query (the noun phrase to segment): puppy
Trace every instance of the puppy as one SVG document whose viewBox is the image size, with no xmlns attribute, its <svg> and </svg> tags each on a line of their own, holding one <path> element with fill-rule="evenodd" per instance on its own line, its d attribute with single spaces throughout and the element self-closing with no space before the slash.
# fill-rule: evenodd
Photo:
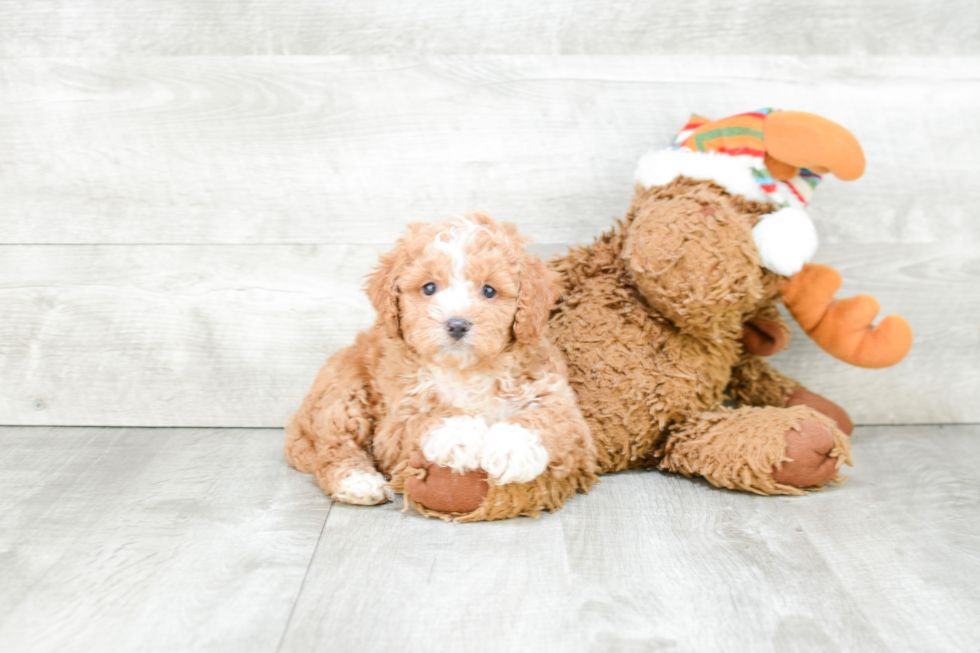
<svg viewBox="0 0 980 653">
<path fill-rule="evenodd" d="M 286 457 L 295 468 L 315 475 L 323 491 L 337 501 L 368 506 L 386 501 L 387 481 L 393 474 L 414 477 L 408 487 L 410 501 L 425 514 L 469 514 L 472 520 L 501 518 L 555 509 L 577 490 L 586 491 L 594 481 L 595 454 L 587 425 L 576 406 L 563 359 L 545 336 L 550 309 L 559 296 L 555 275 L 524 249 L 526 243 L 513 226 L 476 213 L 434 224 L 413 224 L 368 278 L 367 291 L 378 314 L 375 326 L 359 334 L 354 344 L 334 354 L 319 373 L 300 408 L 287 422 Z M 461 478 L 477 479 L 477 501 L 454 501 L 453 487 L 460 487 Z M 433 465 L 442 468 L 439 474 L 425 474 Z M 403 481 L 394 488 L 406 492 Z"/>
</svg>

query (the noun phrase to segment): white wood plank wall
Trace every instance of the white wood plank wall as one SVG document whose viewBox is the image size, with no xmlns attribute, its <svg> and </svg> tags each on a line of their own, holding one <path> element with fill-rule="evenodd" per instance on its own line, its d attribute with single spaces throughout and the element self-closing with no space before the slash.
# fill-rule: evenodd
<svg viewBox="0 0 980 653">
<path fill-rule="evenodd" d="M 299 400 L 324 358 L 372 320 L 372 309 L 359 289 L 361 278 L 407 222 L 438 218 L 476 208 L 519 224 L 545 254 L 591 239 L 622 214 L 629 200 L 633 163 L 647 147 L 664 145 L 691 111 L 720 116 L 764 106 L 809 110 L 851 127 L 865 146 L 869 172 L 851 185 L 829 179 L 818 191 L 812 211 L 824 243 L 816 258 L 842 269 L 846 293 L 869 292 L 913 323 L 917 342 L 907 361 L 887 371 L 857 370 L 836 362 L 799 335 L 776 365 L 846 406 L 859 423 L 980 422 L 980 153 L 980 4 L 973 2 L 826 2 L 792 10 L 783 2 L 600 3 L 436 2 L 131 2 L 121 10 L 103 2 L 0 1 L 0 425 L 278 426 Z"/>
<path fill-rule="evenodd" d="M 675 3 L 662 0 L 479 0 L 331 0 L 224 0 L 192 1 L 128 0 L 124 3 L 106 3 L 95 0 L 0 0 L 0 56 L 32 57 L 63 56 L 191 55 L 460 54 L 740 54 L 829 55 L 903 54 L 942 55 L 980 54 L 980 5 L 973 0 L 827 0 L 806 3 L 781 0 L 690 0 Z"/>
</svg>

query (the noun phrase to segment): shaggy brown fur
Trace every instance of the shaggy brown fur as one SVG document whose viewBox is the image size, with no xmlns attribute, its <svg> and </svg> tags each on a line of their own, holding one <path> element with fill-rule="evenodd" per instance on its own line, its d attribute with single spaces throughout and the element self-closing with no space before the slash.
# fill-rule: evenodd
<svg viewBox="0 0 980 653">
<path fill-rule="evenodd" d="M 787 439 L 815 433 L 833 442 L 821 459 L 834 459 L 825 477 L 798 475 L 809 487 L 831 479 L 842 462 L 849 462 L 849 442 L 831 420 L 809 407 L 783 408 L 798 383 L 778 373 L 758 357 L 743 351 L 743 324 L 754 318 L 773 321 L 789 332 L 775 310 L 785 278 L 762 267 L 750 228 L 773 207 L 730 195 L 715 183 L 679 177 L 668 185 L 645 189 L 638 186 L 626 220 L 588 246 L 577 248 L 549 263 L 561 276 L 563 297 L 551 319 L 551 337 L 569 359 L 569 378 L 594 437 L 600 473 L 647 465 L 706 478 L 715 485 L 766 494 L 795 494 L 800 489 L 774 480 L 773 475 L 787 460 Z M 719 408 L 727 390 L 744 407 L 733 410 Z"/>
<path fill-rule="evenodd" d="M 286 456 L 295 468 L 315 475 L 324 492 L 343 502 L 370 504 L 384 501 L 379 472 L 393 479 L 394 490 L 405 491 L 407 481 L 424 476 L 424 470 L 408 463 L 439 432 L 444 444 L 440 463 L 462 472 L 476 469 L 490 450 L 498 474 L 476 479 L 490 487 L 485 501 L 464 513 L 426 509 L 415 495 L 408 500 L 424 514 L 471 521 L 505 518 L 559 508 L 574 492 L 587 490 L 594 482 L 594 452 L 587 425 L 576 407 L 561 354 L 545 337 L 548 314 L 558 294 L 554 273 L 524 250 L 525 241 L 511 224 L 500 224 L 479 213 L 433 225 L 413 225 L 369 279 L 368 292 L 379 316 L 374 326 L 329 359 L 287 427 Z M 486 436 L 470 438 L 457 425 L 485 429 Z M 536 475 L 520 482 L 498 482 L 520 472 L 529 477 L 528 468 Z M 466 319 L 465 332 L 452 334 L 452 320 Z M 416 484 L 417 492 L 424 494 L 428 486 Z"/>
</svg>

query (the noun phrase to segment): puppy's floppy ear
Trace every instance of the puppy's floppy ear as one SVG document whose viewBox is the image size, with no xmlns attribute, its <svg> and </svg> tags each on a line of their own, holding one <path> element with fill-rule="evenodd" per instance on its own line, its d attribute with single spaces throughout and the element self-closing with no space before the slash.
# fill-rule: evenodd
<svg viewBox="0 0 980 653">
<path fill-rule="evenodd" d="M 523 252 L 520 271 L 518 303 L 513 330 L 518 341 L 527 344 L 533 343 L 545 335 L 547 328 L 547 323 L 552 307 L 559 297 L 558 275 L 546 267 L 538 257 Z"/>
<path fill-rule="evenodd" d="M 366 288 L 369 297 L 378 314 L 377 323 L 382 325 L 388 337 L 396 338 L 400 336 L 397 279 L 397 271 L 401 269 L 406 253 L 405 239 L 400 239 L 393 250 L 382 255 L 373 272 L 367 277 Z"/>
</svg>

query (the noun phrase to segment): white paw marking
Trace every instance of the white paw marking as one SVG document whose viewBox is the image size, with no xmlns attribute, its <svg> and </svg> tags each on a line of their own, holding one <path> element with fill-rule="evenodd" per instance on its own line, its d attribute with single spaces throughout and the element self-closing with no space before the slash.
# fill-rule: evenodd
<svg viewBox="0 0 980 653">
<path fill-rule="evenodd" d="M 499 484 L 522 483 L 533 480 L 545 470 L 549 461 L 549 454 L 544 447 L 538 434 L 521 426 L 504 422 L 497 422 L 489 429 L 479 465 Z"/>
<path fill-rule="evenodd" d="M 440 426 L 430 432 L 423 441 L 422 452 L 428 460 L 439 465 L 447 466 L 460 474 L 480 468 L 480 452 L 482 451 L 488 430 L 486 423 L 482 417 L 459 416 L 446 418 Z"/>
<path fill-rule="evenodd" d="M 339 482 L 339 490 L 332 495 L 333 499 L 341 502 L 358 505 L 374 505 L 382 503 L 389 499 L 390 491 L 385 488 L 386 481 L 379 472 L 365 472 L 358 470 L 353 470 Z"/>
</svg>

